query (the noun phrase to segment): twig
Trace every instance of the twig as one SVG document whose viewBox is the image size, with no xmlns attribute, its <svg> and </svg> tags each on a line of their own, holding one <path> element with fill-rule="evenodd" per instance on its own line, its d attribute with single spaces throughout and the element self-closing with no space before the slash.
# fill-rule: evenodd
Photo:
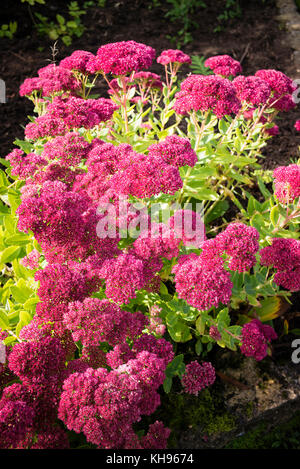
<svg viewBox="0 0 300 469">
<path fill-rule="evenodd" d="M 223 373 L 219 371 L 216 371 L 216 373 L 221 379 L 222 380 L 231 384 L 242 390 L 249 390 L 250 388 L 249 386 Z"/>
<path fill-rule="evenodd" d="M 247 56 L 251 42 L 249 42 L 246 47 L 242 55 L 240 60 L 238 61 L 241 63 L 242 63 L 246 56 Z"/>
<path fill-rule="evenodd" d="M 9 51 L 9 52 L 21 60 L 25 62 L 28 62 L 28 58 L 25 58 L 18 54 L 12 51 Z"/>
</svg>

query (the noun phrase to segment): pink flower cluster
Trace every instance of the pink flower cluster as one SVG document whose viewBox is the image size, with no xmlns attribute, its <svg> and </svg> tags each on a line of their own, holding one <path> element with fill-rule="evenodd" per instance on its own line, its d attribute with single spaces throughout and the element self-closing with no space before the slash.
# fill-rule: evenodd
<svg viewBox="0 0 300 469">
<path fill-rule="evenodd" d="M 83 432 L 88 441 L 96 445 L 100 448 L 141 448 L 145 445 L 151 446 L 150 438 L 139 440 L 132 427 L 133 423 L 139 421 L 142 415 L 151 415 L 161 402 L 157 390 L 164 380 L 165 362 L 156 355 L 147 351 L 138 352 L 137 356 L 109 372 L 105 368 L 89 369 L 83 373 L 73 373 L 64 383 L 59 408 L 59 418 L 66 424 L 67 428 L 78 433 Z M 165 435 L 161 444 L 165 443 L 170 431 L 160 426 L 160 430 Z"/>
<path fill-rule="evenodd" d="M 191 58 L 180 50 L 174 49 L 167 49 L 169 50 L 164 50 L 161 54 L 157 59 L 157 62 L 163 65 L 168 65 L 166 64 L 173 63 L 182 64 L 186 63 L 190 64 L 191 62 Z"/>
<path fill-rule="evenodd" d="M 241 272 L 249 271 L 256 263 L 256 259 L 255 255 L 259 249 L 259 233 L 254 227 L 248 226 L 241 223 L 231 223 L 217 238 L 221 249 L 228 257 L 228 265 L 231 270 Z"/>
<path fill-rule="evenodd" d="M 175 111 L 180 114 L 185 114 L 192 111 L 199 111 L 204 112 L 212 110 L 216 116 L 220 119 L 226 115 L 235 114 L 240 110 L 241 105 L 236 93 L 234 86 L 228 79 L 213 75 L 209 76 L 199 75 L 191 75 L 182 82 L 180 90 L 175 96 L 176 100 L 174 106 Z"/>
<path fill-rule="evenodd" d="M 258 319 L 253 319 L 252 321 L 244 325 L 242 329 L 241 340 L 242 344 L 240 348 L 243 354 L 248 357 L 254 357 L 258 361 L 262 360 L 267 354 L 268 346 L 271 341 L 277 339 L 277 335 L 272 327 L 268 325 L 261 323 Z"/>
<path fill-rule="evenodd" d="M 294 126 L 297 131 L 300 131 L 300 120 L 298 120 L 296 121 Z"/>
<path fill-rule="evenodd" d="M 107 342 L 111 345 L 116 345 L 125 342 L 127 338 L 133 339 L 141 334 L 147 322 L 145 315 L 139 312 L 131 313 L 127 311 L 123 311 L 115 304 L 107 300 L 100 300 L 96 298 L 85 298 L 83 302 L 78 301 L 69 303 L 68 308 L 64 314 L 63 320 L 65 325 L 72 333 L 73 340 L 76 342 L 81 342 L 84 347 L 89 346 L 97 346 L 101 342 Z"/>
<path fill-rule="evenodd" d="M 287 111 L 297 106 L 292 97 L 293 92 L 296 90 L 296 86 L 291 79 L 281 72 L 276 70 L 270 69 L 264 70 L 258 70 L 255 75 L 263 80 L 268 83 L 271 89 L 272 95 L 269 101 L 269 104 L 276 109 L 280 111 Z"/>
<path fill-rule="evenodd" d="M 89 52 L 82 50 L 75 50 L 70 56 L 66 57 L 60 61 L 60 67 L 62 67 L 68 70 L 75 70 L 80 72 L 84 74 L 88 74 L 87 66 L 88 62 L 94 60 L 95 56 L 90 52 Z"/>
<path fill-rule="evenodd" d="M 67 91 L 72 92 L 78 91 L 81 87 L 80 82 L 76 79 L 71 70 L 65 68 L 54 64 L 51 64 L 38 70 L 38 77 L 30 78 L 26 79 L 20 87 L 20 96 L 27 96 L 31 95 L 33 91 L 42 91 L 42 96 L 50 96 L 58 93 L 62 93 Z"/>
<path fill-rule="evenodd" d="M 91 128 L 98 125 L 102 122 L 109 120 L 118 106 L 109 99 L 103 98 L 85 100 L 78 97 L 72 96 L 67 99 L 63 99 L 60 97 L 55 97 L 51 103 L 47 106 L 47 113 L 39 117 L 33 122 L 26 125 L 25 132 L 26 138 L 34 140 L 48 136 L 52 136 L 63 135 L 71 129 L 83 127 L 87 128 Z"/>
<path fill-rule="evenodd" d="M 240 75 L 233 80 L 233 84 L 236 90 L 238 98 L 242 101 L 254 106 L 260 106 L 266 104 L 271 94 L 271 88 L 269 84 L 263 79 L 258 76 L 247 76 Z"/>
<path fill-rule="evenodd" d="M 181 256 L 179 259 L 178 264 L 173 267 L 172 271 L 175 275 L 175 281 L 178 297 L 186 300 L 188 304 L 200 310 L 206 310 L 213 306 L 218 307 L 220 303 L 226 304 L 229 303 L 231 297 L 232 283 L 230 279 L 230 274 L 222 267 L 208 262 L 200 256 L 193 254 Z"/>
<path fill-rule="evenodd" d="M 26 448 L 34 447 L 44 449 L 51 447 L 49 439 L 52 435 L 54 447 L 67 448 L 69 445 L 66 434 L 56 426 L 57 410 L 62 382 L 64 378 L 65 359 L 66 355 L 58 339 L 51 337 L 46 337 L 37 341 L 23 342 L 15 345 L 9 355 L 9 367 L 22 382 L 22 384 L 15 384 L 5 387 L 0 403 L 1 448 Z"/>
<path fill-rule="evenodd" d="M 90 145 L 87 141 L 76 132 L 69 132 L 62 136 L 58 136 L 45 144 L 42 156 L 49 161 L 54 160 L 58 160 L 61 166 L 67 167 L 72 166 L 78 166 L 82 160 L 84 160 L 87 158 Z"/>
<path fill-rule="evenodd" d="M 300 197 L 300 165 L 292 164 L 288 166 L 281 166 L 276 168 L 273 172 L 274 181 L 275 187 L 275 195 L 280 202 L 285 205 L 293 202 L 296 198 Z"/>
<path fill-rule="evenodd" d="M 155 50 L 152 48 L 143 44 L 132 41 L 122 41 L 120 42 L 106 44 L 100 47 L 97 52 L 96 56 L 89 60 L 86 69 L 92 73 L 103 73 L 107 74 L 110 73 L 114 75 L 125 75 L 133 71 L 139 71 L 150 67 L 155 56 Z"/>
<path fill-rule="evenodd" d="M 228 269 L 240 272 L 244 272 L 249 270 L 256 264 L 256 259 L 255 255 L 259 249 L 258 238 L 259 240 L 259 234 L 255 228 L 239 223 L 228 224 L 228 226 L 225 231 L 219 234 L 216 238 L 205 241 L 201 244 L 202 251 L 199 257 L 194 253 L 180 257 L 177 265 L 174 266 L 172 271 L 175 275 L 176 290 L 179 297 L 185 299 L 190 305 L 202 310 L 206 310 L 213 306 L 218 307 L 219 303 L 227 304 L 230 300 L 231 296 L 232 284 L 229 272 L 224 269 L 225 261 L 228 261 Z"/>
<path fill-rule="evenodd" d="M 228 55 L 217 55 L 219 56 L 214 56 L 207 59 L 204 63 L 205 67 L 209 68 L 217 75 L 225 77 L 236 76 L 242 72 L 242 68 L 239 62 Z"/>
<path fill-rule="evenodd" d="M 181 382 L 186 393 L 193 394 L 197 396 L 199 392 L 207 387 L 211 386 L 215 381 L 216 377 L 215 370 L 210 362 L 204 362 L 201 364 L 196 361 L 193 361 L 186 366 L 186 370 L 181 379 Z"/>
<path fill-rule="evenodd" d="M 274 267 L 276 271 L 274 278 L 274 283 L 294 292 L 300 290 L 300 240 L 281 238 L 273 238 L 270 246 L 265 247 L 260 250 L 260 257 L 261 255 L 260 264 Z"/>
<path fill-rule="evenodd" d="M 176 135 L 172 135 L 165 138 L 165 140 L 158 143 L 148 146 L 148 152 L 149 150 L 148 156 L 154 159 L 157 157 L 161 157 L 166 163 L 173 165 L 179 168 L 186 165 L 193 167 L 197 162 L 197 155 L 192 148 L 189 140 Z"/>
</svg>

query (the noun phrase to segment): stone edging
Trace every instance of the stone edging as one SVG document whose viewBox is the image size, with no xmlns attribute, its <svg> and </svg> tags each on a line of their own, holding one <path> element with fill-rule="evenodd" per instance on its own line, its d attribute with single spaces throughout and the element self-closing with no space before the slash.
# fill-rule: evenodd
<svg viewBox="0 0 300 469">
<path fill-rule="evenodd" d="M 292 49 L 294 50 L 293 55 L 293 60 L 295 65 L 296 73 L 299 77 L 300 71 L 300 14 L 298 11 L 294 0 L 276 0 L 276 4 L 279 11 L 279 15 L 275 18 L 280 22 L 284 23 L 287 31 L 287 38 L 289 42 Z"/>
</svg>

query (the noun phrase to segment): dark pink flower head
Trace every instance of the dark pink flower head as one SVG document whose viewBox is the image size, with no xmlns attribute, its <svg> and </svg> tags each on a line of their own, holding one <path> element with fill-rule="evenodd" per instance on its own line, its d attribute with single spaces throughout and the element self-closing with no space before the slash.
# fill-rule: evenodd
<svg viewBox="0 0 300 469">
<path fill-rule="evenodd" d="M 38 73 L 39 77 L 42 81 L 42 88 L 44 96 L 48 96 L 56 92 L 67 91 L 74 91 L 79 89 L 81 85 L 79 81 L 74 77 L 73 73 L 65 68 L 58 66 L 54 64 L 50 64 L 45 67 L 39 69 Z"/>
<path fill-rule="evenodd" d="M 49 337 L 44 337 L 35 342 L 24 342 L 16 344 L 9 355 L 9 367 L 23 382 L 23 384 L 30 383 L 34 384 L 39 382 L 43 383 L 50 379 L 58 382 L 60 380 L 61 374 L 64 368 L 65 356 L 65 352 L 57 338 Z"/>
<path fill-rule="evenodd" d="M 242 72 L 242 68 L 239 62 L 228 55 L 219 55 L 208 58 L 205 62 L 204 65 L 212 70 L 216 75 L 220 75 L 224 77 L 235 76 Z"/>
<path fill-rule="evenodd" d="M 161 192 L 173 194 L 182 187 L 182 180 L 178 168 L 165 162 L 162 157 L 158 156 L 154 158 L 143 154 L 137 153 L 132 150 L 126 152 L 124 159 L 119 162 L 119 171 L 110 179 L 110 186 L 117 194 L 130 195 L 140 198 L 147 198 L 152 196 Z"/>
<path fill-rule="evenodd" d="M 273 172 L 274 181 L 275 187 L 275 195 L 282 204 L 287 204 L 293 202 L 296 198 L 300 197 L 300 165 L 292 164 L 288 166 L 281 166 L 277 168 Z"/>
<path fill-rule="evenodd" d="M 260 78 L 267 82 L 270 86 L 274 96 L 274 98 L 279 98 L 287 94 L 292 94 L 296 88 L 291 79 L 283 73 L 279 71 L 271 69 L 265 69 L 259 70 L 254 75 Z"/>
<path fill-rule="evenodd" d="M 43 156 L 49 160 L 54 160 L 58 159 L 60 164 L 65 167 L 74 166 L 78 166 L 82 160 L 86 159 L 90 148 L 90 144 L 81 136 L 76 132 L 69 132 L 63 136 L 59 136 L 47 142 L 44 147 Z"/>
<path fill-rule="evenodd" d="M 100 276 L 105 279 L 106 287 L 106 295 L 118 304 L 129 303 L 130 298 L 136 298 L 136 291 L 142 288 L 146 284 L 145 271 L 145 266 L 142 260 L 133 255 L 126 253 L 121 253 L 118 257 L 105 261 L 100 271 Z"/>
<path fill-rule="evenodd" d="M 76 302 L 70 303 L 64 315 L 64 323 L 68 329 L 72 332 L 72 336 L 75 342 L 81 341 L 83 346 L 98 345 L 102 342 L 107 342 L 113 346 L 126 341 L 127 337 L 132 339 L 140 335 L 147 322 L 147 318 L 141 313 L 133 313 L 121 310 L 118 305 L 107 300 L 100 300 L 96 298 L 87 298 L 82 302 Z"/>
<path fill-rule="evenodd" d="M 59 118 L 52 114 L 46 114 L 39 117 L 33 122 L 28 123 L 25 128 L 25 135 L 27 139 L 36 140 L 43 137 L 48 136 L 52 136 L 62 135 L 68 130 L 66 125 L 63 120 Z"/>
<path fill-rule="evenodd" d="M 136 358 L 131 359 L 126 363 L 109 372 L 103 368 L 98 368 L 97 370 L 89 369 L 82 373 L 73 373 L 64 383 L 59 408 L 58 416 L 66 424 L 67 428 L 78 433 L 83 432 L 89 442 L 95 444 L 100 448 L 131 448 L 139 442 L 134 436 L 132 424 L 140 420 L 142 415 L 149 415 L 154 412 L 160 403 L 160 398 L 157 390 L 163 382 L 165 375 L 165 363 L 155 354 L 144 351 L 137 354 Z"/>
<path fill-rule="evenodd" d="M 209 76 L 201 75 L 191 75 L 181 83 L 181 89 L 175 96 L 176 100 L 174 106 L 175 111 L 180 114 L 185 114 L 191 111 L 201 111 L 203 112 L 211 110 L 219 119 L 226 115 L 235 114 L 239 111 L 241 105 L 240 101 L 237 97 L 235 89 L 233 85 L 228 79 L 213 75 Z"/>
<path fill-rule="evenodd" d="M 81 127 L 90 128 L 110 119 L 118 106 L 109 99 L 104 98 L 92 99 L 87 100 L 77 97 L 72 96 L 65 100 L 59 98 L 55 98 L 52 103 L 49 104 L 47 109 L 48 113 L 61 118 L 69 128 L 77 128 Z"/>
<path fill-rule="evenodd" d="M 287 112 L 295 108 L 297 104 L 296 103 L 292 95 L 285 95 L 274 103 L 273 107 L 279 111 L 286 112 Z"/>
<path fill-rule="evenodd" d="M 166 65 L 170 63 L 176 63 L 180 64 L 187 63 L 191 64 L 191 58 L 180 50 L 167 49 L 169 50 L 164 50 L 161 54 L 157 59 L 157 62 L 163 65 Z"/>
<path fill-rule="evenodd" d="M 162 141 L 156 144 L 150 145 L 148 148 L 149 153 L 148 154 L 149 157 L 161 157 L 166 163 L 179 167 L 187 165 L 192 167 L 196 164 L 197 160 L 197 155 L 192 148 L 189 140 L 176 135 L 172 135 L 167 137 Z"/>
<path fill-rule="evenodd" d="M 151 222 L 151 228 L 142 232 L 138 238 L 134 241 L 133 246 L 134 252 L 138 257 L 149 261 L 159 259 L 163 257 L 167 259 L 171 259 L 178 256 L 180 240 L 175 234 L 173 230 L 168 228 L 166 224 Z M 160 261 L 158 264 L 158 270 L 160 270 L 163 266 Z"/>
<path fill-rule="evenodd" d="M 300 120 L 297 120 L 294 125 L 294 128 L 298 131 L 300 131 Z"/>
<path fill-rule="evenodd" d="M 262 324 L 260 320 L 254 319 L 252 321 L 244 325 L 242 330 L 241 339 L 242 344 L 241 347 L 241 351 L 245 356 L 250 357 L 254 357 L 258 361 L 262 360 L 267 354 L 268 345 L 271 340 L 275 340 L 277 337 L 277 335 L 272 327 L 267 325 Z"/>
<path fill-rule="evenodd" d="M 5 157 L 9 160 L 12 168 L 10 173 L 14 176 L 18 176 L 22 179 L 26 179 L 27 177 L 31 176 L 40 168 L 46 165 L 47 161 L 41 156 L 35 153 L 30 153 L 26 155 L 19 149 L 15 149 Z"/>
<path fill-rule="evenodd" d="M 109 99 L 103 98 L 85 100 L 78 97 L 72 96 L 66 100 L 56 96 L 48 106 L 47 113 L 37 118 L 35 121 L 28 124 L 25 129 L 25 134 L 28 139 L 36 139 L 51 136 L 63 135 L 71 129 L 80 127 L 91 128 L 110 119 L 118 106 Z"/>
<path fill-rule="evenodd" d="M 0 445 L 0 449 L 8 449 L 17 448 L 20 442 L 25 438 L 27 433 L 30 431 L 33 424 L 34 416 L 34 411 L 27 403 L 21 400 L 10 401 L 5 399 L 2 404 L 0 400 L 0 430 L 1 434 Z"/>
<path fill-rule="evenodd" d="M 146 72 L 142 71 L 142 72 L 135 73 L 133 80 L 136 83 L 140 85 L 142 89 L 147 89 L 149 88 L 154 89 L 158 89 L 162 90 L 163 86 L 160 76 L 154 73 L 150 72 Z"/>
<path fill-rule="evenodd" d="M 83 301 L 83 299 L 94 291 L 93 287 L 90 283 L 90 280 L 84 269 L 72 269 L 66 265 L 56 263 L 58 264 L 49 264 L 42 270 L 38 270 L 35 274 L 35 280 L 40 282 L 38 290 L 38 296 L 43 303 L 49 310 L 53 307 L 64 305 L 69 302 L 76 301 Z"/>
<path fill-rule="evenodd" d="M 216 376 L 214 368 L 210 362 L 204 362 L 200 365 L 197 361 L 193 361 L 186 366 L 186 370 L 181 379 L 181 382 L 186 393 L 193 394 L 197 396 L 199 392 L 205 388 L 210 386 L 214 383 Z"/>
<path fill-rule="evenodd" d="M 26 197 L 18 208 L 18 213 L 19 219 L 18 224 L 19 230 L 27 232 L 29 230 L 33 231 L 39 242 L 43 242 L 48 243 L 52 241 L 60 246 L 77 238 L 84 233 L 83 214 L 88 208 L 89 204 L 89 199 L 83 194 L 78 194 L 68 191 L 66 185 L 61 182 L 55 181 L 46 181 L 38 196 Z"/>
<path fill-rule="evenodd" d="M 90 52 L 82 50 L 76 50 L 69 56 L 62 59 L 59 65 L 64 68 L 70 70 L 77 70 L 81 72 L 82 73 L 87 73 L 87 69 L 86 67 L 88 62 L 96 57 Z"/>
<path fill-rule="evenodd" d="M 159 421 L 155 421 L 154 423 L 149 426 L 149 429 L 146 435 L 142 437 L 141 442 L 141 447 L 144 449 L 163 449 L 167 448 L 167 444 L 171 431 L 169 428 L 164 427 L 163 423 Z M 133 447 L 136 448 L 136 446 Z"/>
<path fill-rule="evenodd" d="M 42 79 L 38 77 L 33 77 L 35 78 L 29 78 L 25 79 L 25 80 L 20 87 L 19 92 L 20 96 L 27 96 L 31 95 L 34 91 L 38 91 L 42 90 L 43 85 L 43 81 Z"/>
<path fill-rule="evenodd" d="M 151 353 L 155 354 L 163 361 L 165 366 L 172 361 L 174 357 L 174 353 L 172 344 L 166 340 L 162 338 L 158 339 L 151 335 L 147 334 L 143 334 L 135 340 L 133 345 L 132 350 L 136 355 L 143 351 L 147 351 Z"/>
<path fill-rule="evenodd" d="M 287 238 L 272 238 L 272 245 L 262 248 L 260 252 L 262 265 L 273 266 L 277 271 L 274 277 L 274 282 L 278 285 L 282 286 L 287 289 L 293 291 L 298 291 L 300 288 L 300 241 L 298 240 Z"/>
<path fill-rule="evenodd" d="M 232 223 L 227 226 L 227 229 L 217 236 L 217 239 L 220 244 L 222 250 L 226 253 L 229 258 L 229 268 L 234 271 L 243 272 L 250 270 L 256 263 L 256 259 L 255 255 L 259 249 L 259 233 L 254 227 L 248 226 L 242 223 Z"/>
<path fill-rule="evenodd" d="M 296 106 L 296 104 L 293 99 L 292 94 L 296 90 L 296 86 L 291 79 L 281 72 L 276 70 L 271 69 L 267 70 L 258 70 L 255 75 L 263 79 L 270 85 L 272 94 L 269 100 L 269 104 L 276 109 L 280 111 L 288 111 Z"/>
<path fill-rule="evenodd" d="M 257 76 L 250 76 L 246 77 L 242 75 L 240 75 L 233 80 L 233 84 L 236 90 L 238 98 L 243 101 L 254 106 L 258 106 L 266 104 L 269 98 L 271 93 L 271 89 L 269 84 L 264 80 Z"/>
<path fill-rule="evenodd" d="M 218 307 L 220 303 L 225 304 L 229 303 L 231 297 L 232 285 L 230 278 L 230 274 L 223 269 L 219 264 L 215 265 L 206 259 L 202 258 L 194 254 L 185 255 L 180 257 L 177 265 L 173 267 L 172 271 L 175 275 L 176 290 L 179 298 L 185 299 L 190 305 L 201 310 L 206 310 L 213 306 Z"/>
<path fill-rule="evenodd" d="M 155 56 L 155 50 L 152 48 L 143 44 L 132 41 L 120 41 L 122 42 L 110 43 L 102 46 L 98 49 L 96 57 L 90 60 L 87 66 L 87 70 L 93 73 L 99 72 L 110 73 L 114 75 L 125 75 L 133 71 L 139 71 L 150 67 Z"/>
<path fill-rule="evenodd" d="M 201 214 L 187 209 L 181 209 L 176 211 L 172 217 L 168 221 L 170 228 L 174 230 L 176 236 L 183 241 L 184 245 L 197 247 L 201 247 L 206 238 L 205 231 L 205 226 Z"/>
</svg>

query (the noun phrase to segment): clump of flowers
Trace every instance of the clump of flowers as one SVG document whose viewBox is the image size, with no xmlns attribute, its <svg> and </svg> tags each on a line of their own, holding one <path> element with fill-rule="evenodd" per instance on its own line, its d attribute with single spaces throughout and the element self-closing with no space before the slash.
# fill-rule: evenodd
<svg viewBox="0 0 300 469">
<path fill-rule="evenodd" d="M 243 272 L 250 270 L 256 263 L 256 259 L 255 255 L 259 249 L 259 233 L 254 227 L 248 226 L 241 223 L 231 223 L 218 237 L 218 241 L 220 244 L 222 251 L 227 254 L 229 261 L 229 268 L 234 271 Z"/>
<path fill-rule="evenodd" d="M 288 166 L 281 166 L 276 168 L 273 172 L 274 181 L 275 187 L 275 195 L 282 204 L 287 204 L 293 202 L 296 198 L 300 197 L 300 165 L 292 164 Z"/>
<path fill-rule="evenodd" d="M 87 298 L 82 302 L 69 303 L 68 309 L 64 314 L 64 322 L 67 328 L 72 332 L 72 336 L 75 342 L 81 342 L 83 346 L 92 345 L 99 345 L 100 342 L 107 342 L 112 345 L 125 342 L 127 338 L 133 338 L 141 334 L 146 324 L 146 317 L 141 313 L 131 313 L 127 311 L 123 311 L 115 304 L 107 300 L 100 300 L 96 298 Z"/>
<path fill-rule="evenodd" d="M 115 43 L 107 44 L 99 48 L 97 52 L 96 57 L 91 59 L 88 63 L 87 70 L 92 73 L 100 73 L 102 72 L 106 74 L 110 73 L 114 75 L 125 75 L 133 71 L 139 71 L 150 67 L 155 56 L 155 50 L 152 48 L 143 44 L 132 41 L 122 41 Z"/>
<path fill-rule="evenodd" d="M 148 156 L 154 159 L 157 157 L 161 157 L 166 163 L 179 167 L 187 165 L 191 167 L 195 166 L 197 162 L 197 155 L 192 148 L 190 143 L 188 139 L 185 139 L 176 135 L 173 135 L 168 137 L 163 141 L 148 147 Z"/>
<path fill-rule="evenodd" d="M 178 264 L 173 267 L 172 271 L 175 275 L 176 290 L 179 297 L 184 299 L 192 306 L 201 310 L 206 310 L 213 306 L 217 307 L 221 304 L 228 304 L 231 297 L 232 284 L 229 273 L 220 266 L 216 266 L 204 259 L 194 254 L 189 254 L 179 258 Z"/>
<path fill-rule="evenodd" d="M 257 361 L 261 361 L 267 354 L 268 346 L 271 341 L 276 339 L 277 335 L 272 327 L 261 323 L 262 322 L 254 318 L 252 321 L 244 325 L 242 331 L 241 340 L 242 344 L 241 347 L 241 351 L 245 356 L 250 357 L 254 357 Z"/>
<path fill-rule="evenodd" d="M 75 70 L 80 72 L 84 74 L 87 73 L 87 66 L 88 62 L 93 60 L 95 57 L 92 53 L 87 51 L 81 50 L 75 50 L 70 56 L 66 57 L 60 61 L 60 67 L 62 67 L 68 70 Z"/>
<path fill-rule="evenodd" d="M 211 386 L 214 382 L 216 377 L 214 368 L 210 362 L 204 362 L 201 364 L 196 361 L 193 361 L 186 366 L 186 370 L 181 378 L 181 382 L 186 393 L 193 394 L 197 396 L 199 392 L 207 387 Z"/>
<path fill-rule="evenodd" d="M 204 63 L 205 67 L 209 68 L 217 75 L 225 77 L 236 76 L 242 72 L 242 68 L 239 62 L 228 55 L 217 55 L 219 56 L 214 56 L 207 59 Z"/>
<path fill-rule="evenodd" d="M 287 111 L 291 109 L 296 106 L 292 98 L 292 93 L 296 90 L 296 86 L 294 85 L 293 81 L 282 72 L 276 70 L 270 69 L 265 69 L 259 70 L 254 75 L 260 78 L 267 82 L 270 86 L 272 94 L 269 102 L 271 106 L 280 111 Z"/>
<path fill-rule="evenodd" d="M 260 250 L 260 254 L 261 258 L 260 261 L 262 265 L 271 266 L 276 269 L 274 280 L 275 283 L 282 286 L 288 290 L 295 291 L 300 290 L 300 241 L 295 239 L 273 238 L 270 246 L 265 247 Z"/>
<path fill-rule="evenodd" d="M 220 119 L 226 115 L 235 114 L 239 111 L 241 105 L 233 85 L 228 79 L 224 79 L 218 76 L 191 75 L 182 82 L 180 90 L 175 96 L 176 98 L 174 106 L 175 111 L 180 114 L 185 114 L 192 111 L 198 111 L 205 112 L 211 110 Z"/>
<path fill-rule="evenodd" d="M 174 49 L 167 49 L 169 50 L 164 50 L 157 59 L 157 62 L 163 65 L 166 65 L 170 63 L 179 63 L 177 64 L 191 63 L 191 58 L 180 50 Z"/>
<path fill-rule="evenodd" d="M 260 106 L 266 104 L 270 96 L 271 92 L 271 88 L 268 82 L 257 76 L 247 76 L 240 75 L 233 80 L 233 84 L 236 90 L 238 98 L 242 101 L 254 106 Z"/>
<path fill-rule="evenodd" d="M 68 428 L 78 433 L 83 432 L 88 440 L 100 448 L 107 448 L 116 447 L 125 449 L 132 446 L 131 439 L 136 437 L 132 430 L 132 424 L 140 419 L 141 415 L 150 415 L 159 405 L 160 399 L 156 389 L 163 383 L 165 363 L 155 355 L 148 352 L 141 352 L 133 359 L 109 372 L 103 368 L 95 370 L 89 369 L 83 373 L 73 373 L 64 383 L 59 408 L 59 418 L 64 421 Z"/>
</svg>

